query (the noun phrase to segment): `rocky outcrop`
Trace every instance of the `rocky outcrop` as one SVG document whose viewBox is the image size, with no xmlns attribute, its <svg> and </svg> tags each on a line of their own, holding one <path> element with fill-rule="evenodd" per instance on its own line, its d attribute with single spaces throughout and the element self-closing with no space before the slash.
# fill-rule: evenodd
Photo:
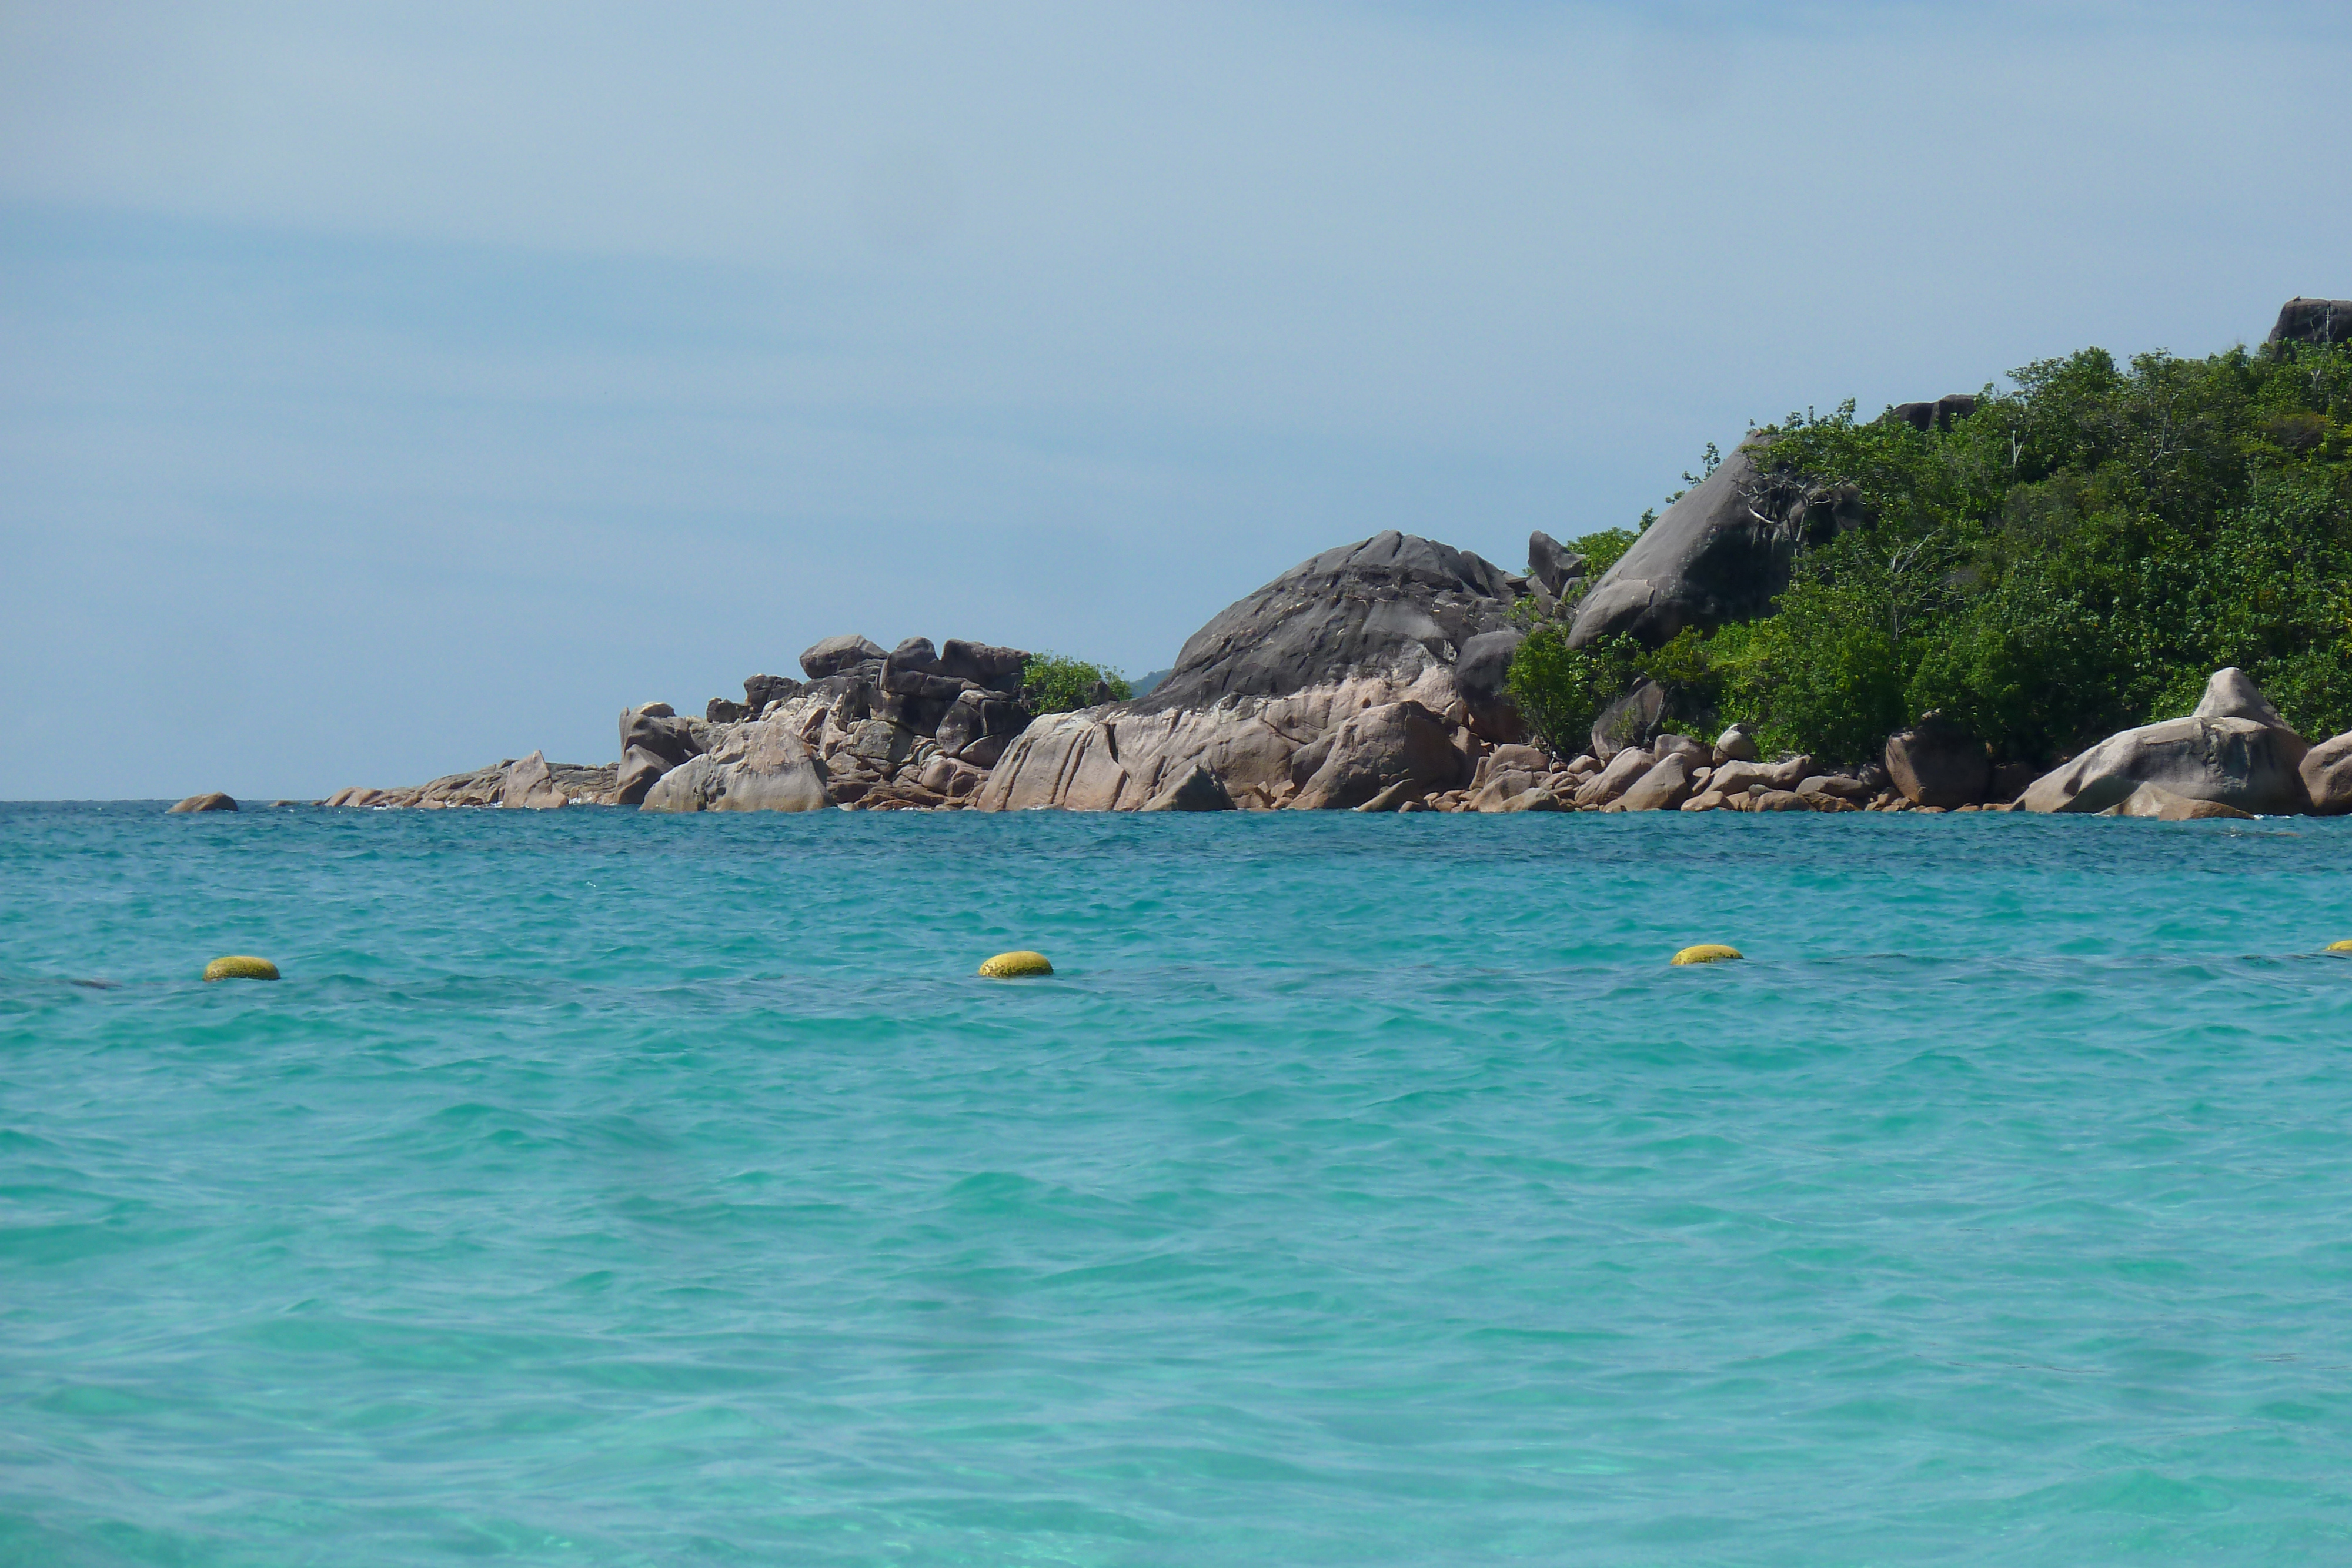
<svg viewBox="0 0 2352 1568">
<path fill-rule="evenodd" d="M 934 734 L 939 745 L 948 754 L 982 768 L 993 768 L 1008 746 L 1033 722 L 1029 710 L 1014 698 L 975 688 L 962 692 L 942 716 Z"/>
<path fill-rule="evenodd" d="M 2243 671 L 2234 666 L 2222 668 L 2211 675 L 2192 716 L 2200 719 L 2239 718 L 2282 729 L 2289 728 L 2281 714 Z"/>
<path fill-rule="evenodd" d="M 1480 557 L 1429 539 L 1390 532 L 1314 557 L 1224 610 L 1187 641 L 1171 674 L 1134 706 L 1141 713 L 1207 708 L 1229 697 L 1280 697 L 1370 677 L 1408 686 L 1432 668 L 1449 668 L 1471 637 L 1500 627 L 1516 591 L 1503 573 Z"/>
<path fill-rule="evenodd" d="M 1409 686 L 1378 677 L 1357 678 L 1276 698 L 1229 698 L 1206 708 L 1141 711 L 1139 703 L 1040 717 L 1014 740 L 995 767 L 974 805 L 984 810 L 1065 809 L 1109 810 L 1136 809 L 1201 764 L 1217 776 L 1243 810 L 1290 805 L 1328 756 L 1334 734 L 1352 716 L 1370 707 L 1411 700 L 1434 714 L 1458 713 L 1450 671 L 1433 666 Z M 1447 735 L 1465 758 L 1477 737 L 1448 719 Z"/>
<path fill-rule="evenodd" d="M 2323 344 L 2336 344 L 2352 340 L 2352 301 L 2296 298 L 2284 306 L 2267 340 L 2273 343 L 2293 341 Z"/>
<path fill-rule="evenodd" d="M 520 764 L 514 759 L 508 759 L 470 771 L 445 776 L 422 786 L 383 789 L 351 786 L 318 803 L 325 807 L 376 810 L 410 809 L 492 808 L 503 804 L 509 775 Z M 571 804 L 612 805 L 617 779 L 618 766 L 545 763 L 549 784 Z"/>
<path fill-rule="evenodd" d="M 640 809 L 653 812 L 734 811 L 796 811 L 819 810 L 835 805 L 825 765 L 784 719 L 780 718 L 730 727 L 710 747 L 662 776 L 645 795 Z"/>
<path fill-rule="evenodd" d="M 555 784 L 542 751 L 536 751 L 511 765 L 506 771 L 501 786 L 499 804 L 506 809 L 558 810 L 569 806 L 569 799 L 562 788 Z"/>
<path fill-rule="evenodd" d="M 2352 811 L 2352 731 L 2311 747 L 2297 768 L 2309 799 L 2309 810 L 2317 815 L 2341 815 Z"/>
<path fill-rule="evenodd" d="M 2238 669 L 2223 669 L 2211 677 L 2195 715 L 2136 728 L 2111 737 L 2032 784 L 2018 802 L 2022 810 L 2039 812 L 2098 812 L 2121 804 L 2144 784 L 2189 800 L 2215 801 L 2260 816 L 2305 812 L 2312 803 L 2299 769 L 2311 747 L 2278 719 L 2275 711 Z"/>
<path fill-rule="evenodd" d="M 1527 727 L 1507 685 L 1511 660 L 1526 639 L 1523 632 L 1510 627 L 1472 636 L 1463 646 L 1454 670 L 1454 685 L 1470 727 L 1487 740 L 1507 746 L 1526 738 Z"/>
<path fill-rule="evenodd" d="M 839 674 L 858 665 L 879 663 L 887 657 L 886 650 L 865 637 L 853 633 L 825 638 L 801 653 L 799 663 L 811 682 L 820 681 Z"/>
<path fill-rule="evenodd" d="M 641 802 L 651 787 L 667 772 L 705 750 L 690 722 L 678 717 L 667 703 L 657 703 L 624 710 L 619 718 L 621 755 L 615 794 L 616 804 L 632 805 Z"/>
<path fill-rule="evenodd" d="M 1423 787 L 1423 793 L 1447 789 L 1465 780 L 1472 770 L 1442 716 L 1410 699 L 1366 708 L 1304 754 L 1322 748 L 1321 762 L 1301 785 L 1293 807 L 1307 810 L 1352 809 L 1399 785 Z M 1301 763 L 1294 759 L 1294 774 Z"/>
<path fill-rule="evenodd" d="M 1884 746 L 1884 765 L 1891 784 L 1914 804 L 1948 808 L 1984 801 L 1990 781 L 1991 765 L 1987 748 L 1961 727 L 1934 711 L 1924 716 L 1916 727 L 1890 737 Z"/>
<path fill-rule="evenodd" d="M 1588 572 L 1588 558 L 1570 550 L 1545 531 L 1536 530 L 1529 535 L 1528 577 L 1555 601 L 1566 598 L 1571 588 L 1580 586 Z"/>
<path fill-rule="evenodd" d="M 167 809 L 167 814 L 191 814 L 218 811 L 236 812 L 239 809 L 236 801 L 226 793 L 215 791 L 192 796 L 184 799 Z"/>
<path fill-rule="evenodd" d="M 1754 461 L 1754 448 L 1745 444 L 1653 522 L 1581 601 L 1571 626 L 1569 643 L 1579 648 L 1608 635 L 1629 634 L 1654 646 L 1687 626 L 1706 629 L 1768 612 L 1773 597 L 1786 588 L 1792 559 L 1800 545 L 1823 543 L 1868 516 L 1853 486 L 1821 487 L 1799 476 L 1763 472 Z"/>
<path fill-rule="evenodd" d="M 745 695 L 743 707 L 747 716 L 757 717 L 762 715 L 771 703 L 785 701 L 801 695 L 804 688 L 800 681 L 767 674 L 756 674 L 746 678 L 743 684 Z"/>
</svg>

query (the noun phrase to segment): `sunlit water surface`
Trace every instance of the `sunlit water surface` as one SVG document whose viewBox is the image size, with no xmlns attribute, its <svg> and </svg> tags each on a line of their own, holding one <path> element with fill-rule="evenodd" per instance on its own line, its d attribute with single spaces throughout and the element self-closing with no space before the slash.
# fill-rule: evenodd
<svg viewBox="0 0 2352 1568">
<path fill-rule="evenodd" d="M 2175 824 L 1999 818 L 884 815 L 660 819 L 604 811 L 162 815 L 157 806 L 0 809 L 0 1563 L 53 1564 L 545 1563 L 1700 1564 L 2342 1563 L 2352 1559 L 2352 963 L 2317 951 L 2352 930 L 2352 821 Z M 283 982 L 201 985 L 205 959 L 245 951 L 276 959 Z M 976 963 L 1009 946 L 1048 952 L 1053 979 L 982 982 Z M 1746 964 L 1675 970 L 1665 957 L 1698 940 L 1737 944 Z"/>
</svg>

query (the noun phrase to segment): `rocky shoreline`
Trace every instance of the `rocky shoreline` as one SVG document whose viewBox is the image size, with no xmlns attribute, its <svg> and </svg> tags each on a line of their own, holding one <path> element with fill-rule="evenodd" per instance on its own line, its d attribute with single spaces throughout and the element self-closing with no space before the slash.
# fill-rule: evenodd
<svg viewBox="0 0 2352 1568">
<path fill-rule="evenodd" d="M 649 811 L 846 810 L 1528 811 L 2034 811 L 2183 819 L 2352 811 L 2352 733 L 2315 746 L 2294 733 L 2241 671 L 2217 671 L 2194 715 L 2116 734 L 2044 774 L 1992 765 L 1981 745 L 1932 718 L 1887 740 L 1881 758 L 1859 769 L 1831 768 L 1804 755 L 1765 758 L 1737 725 L 1711 739 L 1675 733 L 1655 694 L 1637 688 L 1602 715 L 1581 754 L 1562 759 L 1532 743 L 1501 682 L 1517 635 L 1509 612 L 1523 598 L 1554 602 L 1580 590 L 1582 563 L 1541 532 L 1531 538 L 1528 572 L 1516 575 L 1436 541 L 1391 533 L 1314 558 L 1228 609 L 1189 640 L 1171 674 L 1144 698 L 1033 716 L 1018 695 L 1026 653 L 989 643 L 911 638 L 888 652 L 860 636 L 830 637 L 802 654 L 803 680 L 755 674 L 741 703 L 714 698 L 698 718 L 655 703 L 623 711 L 616 763 L 550 765 L 539 752 L 403 789 L 345 789 L 319 805 L 366 809 L 635 807 Z M 1671 596 L 1673 581 L 1641 590 L 1651 605 Z"/>
<path fill-rule="evenodd" d="M 2314 744 L 2294 731 L 2242 671 L 2215 671 L 2192 715 L 2112 735 L 2047 769 L 1995 762 L 1983 744 L 1930 713 L 1862 768 L 1834 768 L 1801 755 L 1766 758 L 1738 726 L 1713 737 L 1679 733 L 1667 695 L 1645 680 L 1617 697 L 1570 757 L 1545 749 L 1516 708 L 1505 682 L 1529 617 L 1567 624 L 1570 646 L 1628 636 L 1649 645 L 1762 610 L 1786 588 L 1798 552 L 1857 527 L 1864 511 L 1854 489 L 1759 468 L 1744 446 L 1675 501 L 1604 573 L 1539 531 L 1518 574 L 1441 542 L 1391 531 L 1315 556 L 1227 608 L 1188 640 L 1172 669 L 1140 697 L 1039 715 L 1024 703 L 1027 652 L 975 641 L 910 638 L 887 650 L 860 635 L 830 636 L 800 654 L 801 676 L 750 675 L 741 700 L 712 698 L 698 718 L 656 702 L 621 712 L 616 762 L 551 765 L 540 752 L 406 789 L 347 788 L 319 805 L 368 809 L 635 807 L 648 811 L 863 810 L 1633 811 L 2025 811 L 2186 819 L 2352 811 L 2352 733 Z M 2352 303 L 2295 299 L 2271 337 L 2338 342 Z M 1955 395 L 1895 407 L 1888 416 L 1927 430 L 1969 415 L 1977 400 Z M 190 798 L 174 810 L 236 809 L 224 796 Z"/>
</svg>

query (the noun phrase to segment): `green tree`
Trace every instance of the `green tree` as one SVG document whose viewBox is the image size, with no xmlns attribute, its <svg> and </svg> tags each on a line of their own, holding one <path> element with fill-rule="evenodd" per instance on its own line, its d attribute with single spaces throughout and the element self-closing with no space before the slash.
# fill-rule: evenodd
<svg viewBox="0 0 2352 1568">
<path fill-rule="evenodd" d="M 1022 702 L 1037 714 L 1074 711 L 1094 705 L 1094 688 L 1098 681 L 1108 685 L 1113 701 L 1127 701 L 1132 696 L 1130 685 L 1118 669 L 1049 653 L 1033 654 L 1024 667 L 1021 693 Z"/>
</svg>

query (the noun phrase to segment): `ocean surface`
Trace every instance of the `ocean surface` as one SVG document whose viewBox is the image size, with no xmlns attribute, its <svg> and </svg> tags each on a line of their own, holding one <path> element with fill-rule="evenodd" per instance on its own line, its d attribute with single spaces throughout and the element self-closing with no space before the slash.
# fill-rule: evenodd
<svg viewBox="0 0 2352 1568">
<path fill-rule="evenodd" d="M 155 805 L 0 807 L 0 1564 L 1841 1564 L 2342 1563 L 2352 1560 L 2352 960 L 2318 953 L 2352 932 L 2352 821 L 2175 824 L 1987 816 L 993 816 L 270 811 L 170 819 Z M 1047 952 L 1052 979 L 982 982 L 976 964 L 1011 946 Z M 205 961 L 233 952 L 274 958 L 283 982 L 201 984 Z M 1747 963 L 1675 970 L 1667 956 L 1701 940 L 1738 945 Z"/>
</svg>

